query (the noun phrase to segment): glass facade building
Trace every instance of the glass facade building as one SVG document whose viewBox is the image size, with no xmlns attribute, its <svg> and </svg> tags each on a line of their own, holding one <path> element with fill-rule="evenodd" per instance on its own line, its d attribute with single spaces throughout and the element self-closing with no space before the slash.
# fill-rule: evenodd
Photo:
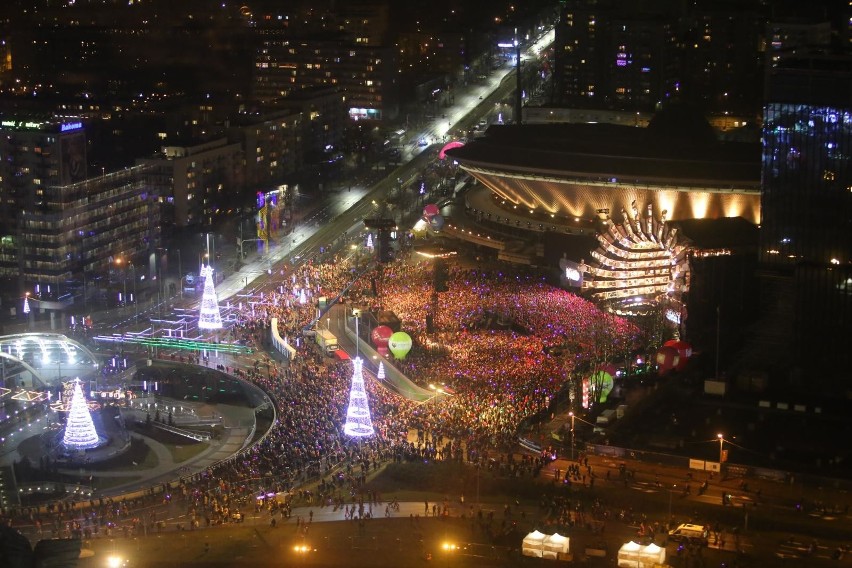
<svg viewBox="0 0 852 568">
<path fill-rule="evenodd" d="M 777 325 L 772 332 L 779 340 L 777 357 L 788 356 L 789 360 L 782 362 L 795 370 L 804 385 L 819 380 L 823 389 L 839 386 L 840 377 L 852 362 L 852 256 L 852 57 L 787 62 L 774 70 L 769 78 L 768 100 L 764 108 L 760 253 L 767 310 L 786 316 L 774 320 L 786 327 L 786 333 L 779 337 Z"/>
<path fill-rule="evenodd" d="M 852 167 L 852 104 L 845 108 L 810 104 L 769 103 L 765 110 L 764 132 L 762 212 L 763 210 L 761 261 L 768 264 L 793 266 L 803 261 L 829 264 L 834 259 L 848 264 L 852 234 L 850 223 L 850 174 Z"/>
</svg>

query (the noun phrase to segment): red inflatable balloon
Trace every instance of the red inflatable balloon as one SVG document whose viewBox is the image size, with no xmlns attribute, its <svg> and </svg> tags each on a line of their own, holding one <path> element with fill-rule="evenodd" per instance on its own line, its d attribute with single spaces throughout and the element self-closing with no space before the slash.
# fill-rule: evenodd
<svg viewBox="0 0 852 568">
<path fill-rule="evenodd" d="M 675 349 L 678 351 L 679 359 L 675 367 L 677 371 L 683 370 L 686 366 L 688 361 L 692 354 L 692 348 L 690 344 L 683 341 L 672 339 L 664 343 L 664 347 L 670 347 Z"/>
<path fill-rule="evenodd" d="M 385 346 L 386 347 L 377 347 L 377 351 L 381 357 L 387 357 L 389 353 L 389 349 Z"/>
<path fill-rule="evenodd" d="M 669 346 L 663 346 L 656 352 L 655 361 L 658 367 L 658 373 L 661 377 L 678 366 L 680 362 L 680 356 L 676 348 Z"/>
<path fill-rule="evenodd" d="M 373 344 L 378 348 L 387 348 L 389 339 L 393 333 L 393 331 L 390 327 L 382 325 L 383 326 L 378 326 L 372 330 L 371 337 Z"/>
<path fill-rule="evenodd" d="M 429 219 L 434 216 L 438 214 L 440 210 L 436 204 L 427 204 L 424 208 L 423 212 L 423 216 Z"/>
</svg>

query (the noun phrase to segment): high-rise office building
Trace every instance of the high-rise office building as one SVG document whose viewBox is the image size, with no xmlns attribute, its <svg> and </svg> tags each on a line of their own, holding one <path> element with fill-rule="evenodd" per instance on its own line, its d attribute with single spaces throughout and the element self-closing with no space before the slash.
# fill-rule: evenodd
<svg viewBox="0 0 852 568">
<path fill-rule="evenodd" d="M 772 71 L 768 83 L 767 101 L 764 108 L 760 262 L 764 269 L 764 297 L 767 316 L 776 318 L 771 327 L 775 343 L 788 349 L 775 353 L 789 353 L 792 360 L 778 362 L 799 369 L 811 380 L 829 381 L 852 363 L 849 346 L 852 341 L 852 56 L 822 56 L 781 60 Z"/>
<path fill-rule="evenodd" d="M 741 114 L 749 109 L 756 113 L 760 103 L 760 82 L 754 80 L 762 66 L 761 39 L 765 29 L 757 1 L 726 2 L 722 1 L 685 3 L 669 0 L 642 0 L 630 4 L 614 0 L 566 0 L 556 30 L 553 104 L 589 108 L 650 111 L 671 101 L 688 102 L 714 113 Z"/>
<path fill-rule="evenodd" d="M 0 222 L 3 228 L 0 238 L 0 278 L 9 279 L 21 292 L 38 284 L 49 284 L 58 293 L 75 281 L 82 283 L 88 275 L 106 272 L 110 267 L 110 257 L 130 258 L 159 245 L 159 217 L 155 196 L 148 190 L 142 168 L 124 169 L 114 173 L 98 172 L 97 176 L 89 176 L 86 159 L 87 137 L 81 121 L 62 122 L 31 117 L 7 118 L 0 121 Z"/>
</svg>

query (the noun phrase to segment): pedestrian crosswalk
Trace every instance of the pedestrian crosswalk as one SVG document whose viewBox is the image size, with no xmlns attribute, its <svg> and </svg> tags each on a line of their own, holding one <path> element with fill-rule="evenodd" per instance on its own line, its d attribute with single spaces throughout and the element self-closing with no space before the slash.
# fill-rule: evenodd
<svg viewBox="0 0 852 568">
<path fill-rule="evenodd" d="M 781 558 L 813 558 L 828 559 L 832 558 L 832 552 L 827 546 L 820 545 L 816 540 L 809 543 L 795 540 L 791 538 L 779 544 L 775 553 L 776 557 Z"/>
</svg>

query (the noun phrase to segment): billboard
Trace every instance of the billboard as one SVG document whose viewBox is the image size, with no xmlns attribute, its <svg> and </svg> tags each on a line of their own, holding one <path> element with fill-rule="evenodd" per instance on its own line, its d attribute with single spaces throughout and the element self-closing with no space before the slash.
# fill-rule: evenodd
<svg viewBox="0 0 852 568">
<path fill-rule="evenodd" d="M 85 131 L 79 130 L 65 135 L 61 135 L 59 139 L 60 151 L 60 184 L 67 185 L 82 181 L 87 178 L 86 145 Z"/>
<path fill-rule="evenodd" d="M 564 257 L 559 260 L 560 276 L 562 284 L 566 286 L 579 288 L 582 287 L 584 273 L 586 270 L 586 265 L 582 260 L 578 263 L 571 261 Z"/>
</svg>

